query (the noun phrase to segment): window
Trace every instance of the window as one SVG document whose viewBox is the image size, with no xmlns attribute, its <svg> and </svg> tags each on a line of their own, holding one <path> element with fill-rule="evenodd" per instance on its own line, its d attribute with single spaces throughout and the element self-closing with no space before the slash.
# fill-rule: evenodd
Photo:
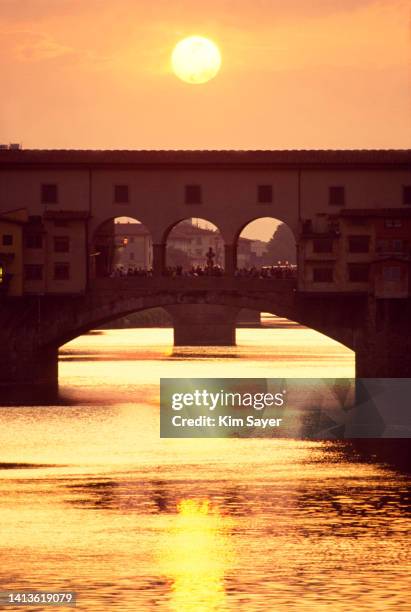
<svg viewBox="0 0 411 612">
<path fill-rule="evenodd" d="M 129 201 L 129 186 L 127 185 L 115 185 L 114 188 L 114 202 L 117 203 L 128 203 Z"/>
<path fill-rule="evenodd" d="M 344 206 L 345 204 L 345 187 L 343 186 L 330 186 L 329 189 L 329 205 L 336 206 Z"/>
<path fill-rule="evenodd" d="M 258 203 L 271 203 L 273 200 L 273 190 L 272 185 L 258 185 L 257 194 L 257 199 Z"/>
<path fill-rule="evenodd" d="M 401 280 L 401 270 L 400 266 L 384 266 L 382 271 L 383 273 L 383 280 L 389 282 L 397 282 Z"/>
<path fill-rule="evenodd" d="M 55 263 L 54 266 L 54 279 L 57 280 L 65 280 L 69 279 L 70 275 L 70 268 L 69 263 L 64 262 L 64 263 L 59 262 L 61 263 Z"/>
<path fill-rule="evenodd" d="M 333 282 L 333 268 L 326 268 L 320 267 L 322 268 L 314 268 L 313 271 L 313 281 L 316 282 Z"/>
<path fill-rule="evenodd" d="M 377 239 L 376 248 L 377 253 L 390 253 L 394 252 L 399 253 L 404 253 L 408 251 L 409 245 L 408 241 L 401 239 L 395 239 L 391 240 L 385 239 Z"/>
<path fill-rule="evenodd" d="M 404 185 L 403 188 L 403 204 L 406 205 L 411 205 L 411 185 Z"/>
<path fill-rule="evenodd" d="M 26 264 L 24 267 L 24 276 L 25 280 L 29 281 L 36 280 L 42 280 L 43 276 L 43 266 L 39 264 Z"/>
<path fill-rule="evenodd" d="M 43 245 L 43 237 L 41 233 L 30 233 L 25 236 L 25 246 L 26 248 L 35 249 L 41 249 Z"/>
<path fill-rule="evenodd" d="M 55 236 L 54 239 L 54 252 L 60 253 L 64 253 L 69 252 L 69 237 L 65 236 Z"/>
<path fill-rule="evenodd" d="M 376 245 L 376 249 L 377 253 L 386 253 L 390 251 L 390 241 L 386 239 L 377 239 Z"/>
<path fill-rule="evenodd" d="M 388 228 L 401 228 L 402 226 L 402 220 L 397 218 L 398 219 L 392 218 L 390 218 L 385 220 L 385 227 Z"/>
<path fill-rule="evenodd" d="M 3 246 L 9 246 L 13 245 L 13 235 L 9 234 L 3 234 L 2 238 L 2 242 Z"/>
<path fill-rule="evenodd" d="M 60 228 L 64 228 L 68 227 L 68 223 L 67 221 L 59 220 L 55 220 L 54 222 L 54 226 Z"/>
<path fill-rule="evenodd" d="M 188 204 L 199 204 L 202 202 L 202 198 L 201 187 L 200 185 L 186 185 L 185 188 L 185 203 Z"/>
<path fill-rule="evenodd" d="M 40 224 L 42 221 L 42 217 L 39 215 L 29 215 L 28 220 L 29 223 L 32 224 Z"/>
<path fill-rule="evenodd" d="M 313 252 L 316 253 L 331 253 L 333 250 L 333 240 L 329 238 L 318 238 L 313 240 Z"/>
<path fill-rule="evenodd" d="M 369 279 L 369 264 L 365 263 L 353 263 L 348 265 L 348 276 L 350 282 L 367 282 Z"/>
<path fill-rule="evenodd" d="M 41 199 L 42 203 L 47 204 L 53 204 L 58 202 L 58 188 L 56 184 L 43 184 L 41 187 Z"/>
<path fill-rule="evenodd" d="M 369 248 L 370 236 L 359 235 L 357 236 L 348 236 L 348 249 L 350 253 L 365 253 L 369 252 Z"/>
<path fill-rule="evenodd" d="M 405 245 L 403 240 L 399 239 L 395 239 L 393 240 L 392 241 L 392 248 L 393 252 L 403 252 L 404 250 Z"/>
<path fill-rule="evenodd" d="M 311 219 L 305 219 L 307 220 L 303 220 L 303 234 L 309 234 L 313 232 L 313 224 Z"/>
<path fill-rule="evenodd" d="M 350 219 L 349 222 L 351 226 L 364 226 L 368 225 L 369 221 L 370 220 L 366 217 L 354 217 Z"/>
</svg>

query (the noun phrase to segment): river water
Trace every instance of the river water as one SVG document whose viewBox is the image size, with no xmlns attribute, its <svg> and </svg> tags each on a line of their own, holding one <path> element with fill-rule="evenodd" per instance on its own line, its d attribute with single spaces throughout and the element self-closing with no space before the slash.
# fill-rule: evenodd
<svg viewBox="0 0 411 612">
<path fill-rule="evenodd" d="M 1 588 L 77 591 L 77 610 L 129 612 L 150 610 L 188 612 L 234 611 L 410 610 L 409 521 L 407 514 L 405 476 L 381 464 L 361 461 L 339 443 L 264 439 L 159 439 L 159 377 L 351 377 L 354 372 L 353 354 L 347 349 L 316 333 L 284 321 L 271 328 L 238 330 L 238 347 L 209 349 L 172 348 L 172 329 L 111 330 L 84 335 L 61 349 L 59 370 L 61 394 L 59 405 L 0 407 L 0 538 Z"/>
</svg>

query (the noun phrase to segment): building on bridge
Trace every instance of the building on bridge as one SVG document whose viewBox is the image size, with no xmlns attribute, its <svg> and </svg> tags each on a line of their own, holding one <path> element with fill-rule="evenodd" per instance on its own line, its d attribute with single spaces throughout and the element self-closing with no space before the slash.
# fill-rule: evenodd
<svg viewBox="0 0 411 612">
<path fill-rule="evenodd" d="M 0 296 L 15 296 L 22 295 L 24 290 L 23 283 L 23 230 L 27 221 L 27 211 L 24 208 L 9 212 L 0 213 Z"/>
<path fill-rule="evenodd" d="M 299 262 L 302 269 L 300 275 L 300 289 L 309 292 L 338 292 L 355 293 L 360 292 L 372 294 L 379 298 L 400 298 L 410 296 L 411 268 L 411 208 L 372 208 L 368 209 L 345 209 L 336 215 L 318 218 L 316 227 L 310 221 L 304 225 L 299 244 Z"/>
<path fill-rule="evenodd" d="M 107 275 L 119 258 L 114 218 L 131 217 L 140 220 L 143 226 L 128 227 L 128 242 L 122 254 L 137 267 L 153 267 L 154 275 L 162 275 L 167 264 L 166 244 L 185 250 L 196 264 L 202 264 L 209 245 L 216 253 L 216 260 L 229 276 L 252 260 L 252 244 L 239 236 L 248 223 L 262 217 L 272 217 L 288 225 L 294 233 L 298 250 L 298 291 L 312 293 L 367 293 L 390 298 L 410 295 L 410 277 L 411 151 L 51 151 L 12 149 L 0 151 L 0 281 L 3 295 L 83 294 L 88 291 L 95 277 Z M 192 217 L 200 217 L 217 226 L 218 233 L 179 222 Z"/>
</svg>

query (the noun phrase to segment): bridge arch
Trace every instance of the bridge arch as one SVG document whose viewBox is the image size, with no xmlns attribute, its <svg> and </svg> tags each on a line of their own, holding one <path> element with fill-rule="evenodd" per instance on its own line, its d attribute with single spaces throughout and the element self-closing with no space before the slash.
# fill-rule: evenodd
<svg viewBox="0 0 411 612">
<path fill-rule="evenodd" d="M 227 253 L 232 257 L 231 268 L 237 270 L 236 274 L 262 273 L 266 274 L 271 273 L 295 272 L 295 268 L 297 261 L 297 246 L 295 233 L 288 224 L 273 216 L 256 216 L 240 225 L 235 235 L 231 253 Z"/>
<path fill-rule="evenodd" d="M 28 300 L 18 305 L 10 303 L 3 313 L 7 320 L 15 320 L 11 344 L 3 365 L 9 380 L 40 384 L 55 384 L 57 380 L 57 355 L 59 347 L 82 334 L 112 320 L 136 312 L 156 307 L 163 307 L 173 315 L 175 329 L 181 336 L 175 344 L 214 345 L 219 343 L 209 341 L 213 331 L 218 330 L 218 339 L 225 332 L 223 345 L 231 344 L 229 330 L 235 328 L 235 316 L 241 308 L 268 312 L 304 325 L 333 339 L 360 354 L 361 363 L 365 363 L 364 342 L 361 334 L 367 314 L 368 303 L 359 297 L 350 299 L 349 304 L 338 296 L 328 298 L 326 304 L 323 296 L 305 296 L 296 292 L 294 279 L 245 279 L 230 277 L 213 278 L 205 276 L 194 283 L 190 278 L 140 278 L 97 278 L 91 292 L 69 299 L 62 296 L 49 296 L 44 300 Z M 25 346 L 24 351 L 18 352 L 19 346 Z M 190 333 L 195 341 L 189 343 Z"/>
<path fill-rule="evenodd" d="M 153 244 L 152 235 L 148 227 L 138 219 L 134 217 L 119 216 L 108 218 L 95 228 L 93 235 L 90 255 L 91 277 L 96 278 L 129 275 L 145 275 L 149 273 L 153 264 Z"/>
<path fill-rule="evenodd" d="M 72 310 L 66 313 L 70 320 L 64 317 L 64 321 L 56 327 L 52 326 L 47 330 L 45 330 L 43 346 L 53 346 L 57 348 L 81 335 L 119 318 L 138 312 L 155 308 L 180 307 L 196 305 L 213 307 L 218 306 L 239 310 L 244 309 L 267 312 L 299 323 L 295 318 L 296 314 L 287 304 L 280 299 L 275 306 L 263 297 L 243 296 L 234 295 L 229 292 L 225 293 L 201 292 L 192 292 L 152 294 L 135 297 L 131 296 L 123 296 L 114 303 L 110 300 L 100 300 L 94 304 L 91 310 Z"/>
<path fill-rule="evenodd" d="M 245 230 L 253 224 L 269 222 L 276 226 L 284 225 L 293 237 L 296 242 L 297 240 L 297 233 L 296 228 L 293 228 L 292 225 L 278 217 L 276 217 L 273 215 L 254 215 L 240 223 L 238 227 L 234 236 L 234 241 L 236 241 Z M 256 227 L 256 232 L 265 237 L 269 236 L 266 228 L 265 233 L 261 227 Z"/>
<path fill-rule="evenodd" d="M 196 289 L 190 277 L 157 279 L 149 278 L 138 280 L 138 288 L 134 278 L 99 279 L 93 292 L 73 301 L 58 299 L 47 302 L 47 310 L 42 312 L 41 345 L 56 348 L 82 334 L 113 320 L 137 312 L 158 307 L 178 307 L 183 313 L 194 305 L 201 307 L 205 314 L 209 306 L 231 309 L 247 309 L 270 313 L 294 321 L 326 335 L 352 349 L 354 345 L 354 331 L 361 315 L 359 305 L 355 305 L 350 309 L 342 308 L 338 299 L 329 304 L 328 308 L 318 317 L 321 299 L 307 299 L 299 297 L 293 289 L 294 280 L 290 279 L 275 281 L 260 279 L 250 280 L 203 277 L 195 280 Z"/>
<path fill-rule="evenodd" d="M 188 273 L 194 275 L 212 274 L 217 275 L 223 272 L 224 264 L 224 238 L 218 226 L 207 218 L 187 217 L 175 222 L 167 227 L 164 233 L 164 240 L 165 254 L 164 261 L 166 274 L 180 275 Z"/>
</svg>

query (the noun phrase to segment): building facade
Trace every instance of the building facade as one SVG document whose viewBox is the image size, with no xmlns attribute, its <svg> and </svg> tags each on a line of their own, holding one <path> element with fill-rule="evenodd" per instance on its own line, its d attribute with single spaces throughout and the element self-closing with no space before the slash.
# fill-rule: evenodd
<svg viewBox="0 0 411 612">
<path fill-rule="evenodd" d="M 315 228 L 311 222 L 306 222 L 299 240 L 299 287 L 302 291 L 317 292 L 347 292 L 351 293 L 366 292 L 381 298 L 401 298 L 410 296 L 411 236 L 411 208 L 389 208 L 373 209 L 344 209 L 338 214 L 322 217 Z"/>
<path fill-rule="evenodd" d="M 23 233 L 25 225 L 27 221 L 27 211 L 24 209 L 17 209 L 17 210 L 0 214 L 0 295 L 20 296 L 24 293 L 23 280 Z"/>
<path fill-rule="evenodd" d="M 150 233 L 144 225 L 140 223 L 130 222 L 119 222 L 114 224 L 114 231 L 116 250 L 113 265 L 114 270 L 118 269 L 122 269 L 126 270 L 130 268 L 136 269 L 149 270 L 152 268 L 152 255 L 153 251 L 152 246 L 152 241 Z"/>
</svg>

